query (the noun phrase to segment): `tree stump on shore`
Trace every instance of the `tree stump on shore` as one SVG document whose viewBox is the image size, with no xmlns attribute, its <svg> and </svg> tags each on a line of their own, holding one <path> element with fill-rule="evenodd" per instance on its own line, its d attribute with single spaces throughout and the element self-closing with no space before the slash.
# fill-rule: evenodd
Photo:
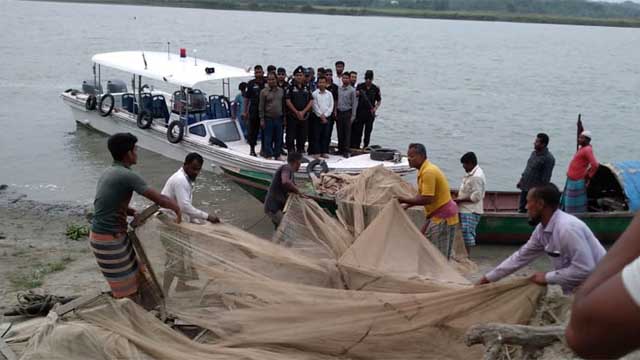
<svg viewBox="0 0 640 360">
<path fill-rule="evenodd" d="M 477 344 L 483 344 L 486 348 L 484 356 L 484 360 L 495 360 L 499 359 L 503 345 L 517 345 L 522 347 L 524 359 L 529 359 L 538 351 L 559 341 L 563 341 L 564 337 L 565 325 L 545 326 L 510 325 L 504 324 L 491 323 L 485 324 L 475 325 L 468 330 L 465 336 L 465 342 L 468 347 Z"/>
</svg>

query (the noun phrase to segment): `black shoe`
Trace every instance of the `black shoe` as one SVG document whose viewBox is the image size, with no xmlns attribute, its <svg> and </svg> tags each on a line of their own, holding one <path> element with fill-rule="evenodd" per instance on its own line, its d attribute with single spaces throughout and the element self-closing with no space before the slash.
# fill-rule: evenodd
<svg viewBox="0 0 640 360">
<path fill-rule="evenodd" d="M 257 156 L 256 152 L 252 150 L 250 153 L 250 156 L 257 157 Z"/>
</svg>

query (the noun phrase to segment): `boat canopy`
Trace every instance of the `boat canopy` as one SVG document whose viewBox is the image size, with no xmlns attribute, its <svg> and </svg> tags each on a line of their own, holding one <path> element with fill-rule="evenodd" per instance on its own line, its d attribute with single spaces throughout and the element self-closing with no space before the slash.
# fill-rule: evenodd
<svg viewBox="0 0 640 360">
<path fill-rule="evenodd" d="M 590 209 L 597 209 L 598 211 L 627 210 L 634 212 L 640 209 L 640 161 L 622 161 L 613 163 L 602 163 L 591 180 L 587 189 L 587 194 L 590 201 Z"/>
<path fill-rule="evenodd" d="M 221 64 L 191 57 L 182 58 L 177 54 L 162 52 L 123 51 L 97 54 L 92 57 L 92 62 L 102 65 L 138 75 L 172 84 L 191 88 L 202 82 L 225 79 L 248 77 L 252 76 L 253 72 L 242 68 Z"/>
<path fill-rule="evenodd" d="M 634 212 L 640 209 L 640 161 L 623 161 L 610 164 L 606 164 L 615 174 L 622 185 L 623 189 L 628 201 L 630 211 Z"/>
</svg>

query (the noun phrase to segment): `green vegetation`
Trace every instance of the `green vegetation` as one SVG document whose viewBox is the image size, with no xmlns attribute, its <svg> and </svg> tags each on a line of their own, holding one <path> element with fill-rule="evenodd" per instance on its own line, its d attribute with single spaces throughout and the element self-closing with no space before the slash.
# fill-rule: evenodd
<svg viewBox="0 0 640 360">
<path fill-rule="evenodd" d="M 66 264 L 74 260 L 71 256 L 64 256 L 61 260 L 44 264 L 38 264 L 28 271 L 17 271 L 9 274 L 8 278 L 12 286 L 16 290 L 25 290 L 35 288 L 42 286 L 44 279 L 46 275 L 64 270 L 66 268 Z"/>
<path fill-rule="evenodd" d="M 69 2 L 88 2 L 178 7 L 186 7 L 218 9 L 285 12 L 316 13 L 334 15 L 376 16 L 385 16 L 466 20 L 547 23 L 603 26 L 640 27 L 640 4 L 634 2 L 612 3 L 582 0 L 238 0 L 138 0 L 62 0 Z"/>
<path fill-rule="evenodd" d="M 89 227 L 85 225 L 79 225 L 71 224 L 67 226 L 66 231 L 66 236 L 71 240 L 77 241 L 89 235 Z"/>
</svg>

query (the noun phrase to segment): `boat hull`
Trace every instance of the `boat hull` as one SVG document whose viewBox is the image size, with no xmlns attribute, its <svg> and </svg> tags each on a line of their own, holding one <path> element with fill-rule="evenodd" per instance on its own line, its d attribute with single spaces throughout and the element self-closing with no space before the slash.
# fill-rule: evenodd
<svg viewBox="0 0 640 360">
<path fill-rule="evenodd" d="M 532 233 L 533 227 L 529 225 L 527 215 L 516 212 L 514 207 L 514 211 L 488 211 L 482 216 L 478 226 L 476 240 L 478 244 L 520 245 L 526 242 Z M 613 243 L 628 226 L 633 216 L 631 212 L 612 212 L 610 213 L 594 213 L 578 214 L 577 216 L 586 223 L 600 241 L 604 243 Z M 264 202 L 271 180 L 270 175 L 257 172 L 233 169 L 221 167 L 227 177 L 236 183 L 260 201 Z M 504 206 L 518 200 L 519 193 L 511 192 L 490 192 L 485 198 L 485 202 L 488 202 L 488 206 L 497 205 Z M 318 196 L 311 196 L 324 208 L 335 214 L 337 206 L 334 198 Z"/>
</svg>

